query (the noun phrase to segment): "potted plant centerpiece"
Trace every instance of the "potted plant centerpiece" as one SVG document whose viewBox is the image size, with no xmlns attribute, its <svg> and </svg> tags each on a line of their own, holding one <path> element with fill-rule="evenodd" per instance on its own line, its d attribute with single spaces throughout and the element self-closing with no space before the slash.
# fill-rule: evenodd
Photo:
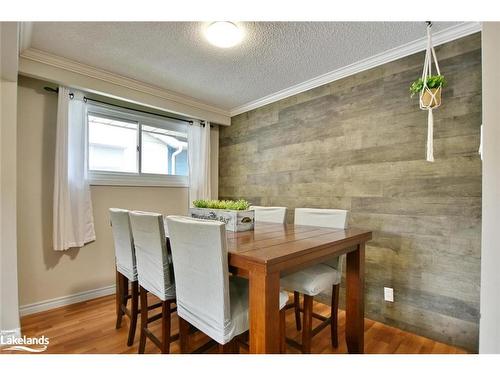
<svg viewBox="0 0 500 375">
<path fill-rule="evenodd" d="M 424 83 L 424 79 L 420 78 L 412 83 L 410 87 L 411 98 L 416 94 L 420 94 L 420 105 L 422 109 L 433 108 L 439 107 L 441 104 L 441 95 L 442 87 L 446 86 L 446 81 L 443 75 L 438 74 L 429 76 L 425 79 L 425 86 Z"/>
<path fill-rule="evenodd" d="M 192 202 L 194 207 L 189 209 L 189 213 L 191 217 L 195 218 L 225 222 L 227 230 L 235 232 L 253 230 L 254 228 L 254 210 L 249 210 L 250 204 L 245 200 L 239 200 L 235 201 L 229 200 L 196 200 Z"/>
</svg>

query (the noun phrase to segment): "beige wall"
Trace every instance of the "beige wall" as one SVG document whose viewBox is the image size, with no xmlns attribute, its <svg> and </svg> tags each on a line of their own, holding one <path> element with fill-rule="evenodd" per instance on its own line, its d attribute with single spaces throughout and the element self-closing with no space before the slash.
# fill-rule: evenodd
<svg viewBox="0 0 500 375">
<path fill-rule="evenodd" d="M 0 336 L 5 339 L 9 336 L 19 336 L 18 291 L 16 282 L 17 278 L 16 229 L 16 134 L 17 69 L 18 24 L 13 22 L 2 23 L 0 25 L 0 161 Z"/>
<path fill-rule="evenodd" d="M 500 214 L 500 174 L 499 170 L 500 162 L 500 68 L 500 22 L 483 23 L 483 43 L 482 47 L 483 59 L 482 69 L 483 93 L 483 207 L 481 282 L 481 309 L 480 332 L 480 353 L 500 353 L 500 295 L 499 291 L 500 281 L 500 234 L 499 230 Z"/>
<path fill-rule="evenodd" d="M 57 96 L 43 90 L 44 82 L 20 76 L 18 95 L 18 191 L 19 293 L 21 306 L 112 285 L 114 281 L 114 252 L 111 232 L 108 217 L 108 208 L 113 207 L 161 212 L 167 214 L 186 214 L 188 205 L 187 188 L 93 186 L 91 190 L 97 240 L 85 247 L 64 252 L 56 252 L 52 250 L 52 206 Z M 214 191 L 217 191 L 217 166 L 218 130 L 216 126 L 213 130 L 213 141 Z"/>
<path fill-rule="evenodd" d="M 2 80 L 0 86 L 0 105 L 1 109 L 0 132 L 0 165 L 0 190 L 1 194 L 0 203 L 1 213 L 0 224 L 0 303 L 1 307 L 0 314 L 0 330 L 11 330 L 19 328 L 18 300 L 18 292 L 16 282 L 17 278 L 16 233 L 16 140 L 16 115 L 17 83 Z"/>
</svg>

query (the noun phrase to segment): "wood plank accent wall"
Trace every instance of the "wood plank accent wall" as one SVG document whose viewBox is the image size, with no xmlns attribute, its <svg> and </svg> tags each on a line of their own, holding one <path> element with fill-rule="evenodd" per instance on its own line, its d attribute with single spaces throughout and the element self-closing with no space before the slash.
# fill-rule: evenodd
<svg viewBox="0 0 500 375">
<path fill-rule="evenodd" d="M 245 198 L 257 205 L 287 206 L 289 210 L 287 220 L 293 223 L 293 208 L 300 207 L 340 208 L 351 210 L 350 225 L 374 231 L 374 239 L 367 246 L 366 284 L 366 313 L 370 318 L 476 352 L 478 344 L 481 208 L 481 161 L 478 155 L 481 119 L 481 40 L 479 33 L 446 44 L 436 49 L 442 73 L 447 77 L 448 84 L 443 93 L 443 106 L 435 111 L 435 163 L 425 162 L 427 112 L 419 110 L 417 98 L 409 99 L 409 84 L 421 75 L 424 53 L 419 53 L 331 83 L 234 117 L 230 127 L 222 127 L 220 132 L 219 193 L 220 198 Z M 395 303 L 388 303 L 383 301 L 383 286 L 394 287 Z"/>
</svg>

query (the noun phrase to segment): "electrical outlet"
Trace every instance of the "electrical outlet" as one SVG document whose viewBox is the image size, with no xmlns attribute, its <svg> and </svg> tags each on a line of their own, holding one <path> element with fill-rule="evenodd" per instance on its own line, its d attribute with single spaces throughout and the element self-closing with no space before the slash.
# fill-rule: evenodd
<svg viewBox="0 0 500 375">
<path fill-rule="evenodd" d="M 393 288 L 384 287 L 384 300 L 390 302 L 394 302 L 394 293 Z"/>
</svg>

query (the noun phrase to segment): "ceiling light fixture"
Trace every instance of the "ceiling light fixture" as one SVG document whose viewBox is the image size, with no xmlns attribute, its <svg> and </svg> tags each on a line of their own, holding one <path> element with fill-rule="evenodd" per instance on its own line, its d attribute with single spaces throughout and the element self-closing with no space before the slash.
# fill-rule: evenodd
<svg viewBox="0 0 500 375">
<path fill-rule="evenodd" d="M 218 47 L 223 48 L 229 48 L 234 46 L 240 42 L 243 38 L 243 33 L 241 29 L 235 24 L 231 22 L 225 21 L 212 22 L 205 30 L 205 35 L 208 41 L 212 44 Z"/>
</svg>

